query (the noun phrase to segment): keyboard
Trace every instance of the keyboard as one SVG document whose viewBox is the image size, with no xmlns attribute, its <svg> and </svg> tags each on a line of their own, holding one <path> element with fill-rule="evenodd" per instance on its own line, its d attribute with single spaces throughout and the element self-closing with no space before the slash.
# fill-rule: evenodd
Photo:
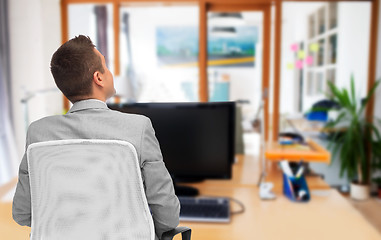
<svg viewBox="0 0 381 240">
<path fill-rule="evenodd" d="M 178 196 L 181 205 L 180 212 L 180 221 L 210 222 L 230 222 L 230 206 L 229 199 L 220 197 L 188 197 Z"/>
</svg>

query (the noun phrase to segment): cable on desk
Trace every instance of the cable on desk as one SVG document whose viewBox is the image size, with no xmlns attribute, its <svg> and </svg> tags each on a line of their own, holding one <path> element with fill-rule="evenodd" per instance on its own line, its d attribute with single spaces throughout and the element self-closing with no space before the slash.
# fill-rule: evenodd
<svg viewBox="0 0 381 240">
<path fill-rule="evenodd" d="M 245 212 L 245 208 L 244 204 L 240 201 L 231 197 L 227 197 L 227 198 L 236 203 L 239 205 L 240 205 L 241 209 L 237 211 L 231 211 L 231 215 L 244 213 Z"/>
<path fill-rule="evenodd" d="M 202 195 L 202 197 L 220 198 L 224 198 L 228 199 L 233 202 L 237 203 L 241 208 L 240 210 L 236 211 L 233 212 L 232 210 L 230 213 L 231 215 L 240 214 L 244 213 L 245 212 L 245 208 L 244 204 L 240 201 L 234 198 L 226 196 L 214 196 Z"/>
</svg>

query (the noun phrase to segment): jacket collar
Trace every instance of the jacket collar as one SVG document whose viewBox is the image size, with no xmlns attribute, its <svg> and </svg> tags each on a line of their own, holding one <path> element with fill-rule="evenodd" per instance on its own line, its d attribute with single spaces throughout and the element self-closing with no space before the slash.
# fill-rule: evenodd
<svg viewBox="0 0 381 240">
<path fill-rule="evenodd" d="M 79 111 L 87 109 L 109 109 L 106 103 L 100 100 L 96 99 L 84 99 L 86 100 L 82 100 L 75 102 L 67 113 L 71 113 L 77 111 Z"/>
</svg>

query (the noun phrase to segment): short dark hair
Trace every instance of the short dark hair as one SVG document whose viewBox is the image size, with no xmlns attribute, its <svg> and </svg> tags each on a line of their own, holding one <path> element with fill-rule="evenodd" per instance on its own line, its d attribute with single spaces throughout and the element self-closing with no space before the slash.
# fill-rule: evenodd
<svg viewBox="0 0 381 240">
<path fill-rule="evenodd" d="M 68 41 L 58 48 L 56 52 L 53 54 L 50 65 L 50 69 L 57 86 L 61 91 L 72 103 L 78 100 L 83 96 L 91 95 L 93 90 L 92 85 L 93 75 L 95 71 L 99 71 L 104 74 L 104 70 L 101 59 L 95 52 L 95 46 L 88 36 L 79 35 Z"/>
</svg>

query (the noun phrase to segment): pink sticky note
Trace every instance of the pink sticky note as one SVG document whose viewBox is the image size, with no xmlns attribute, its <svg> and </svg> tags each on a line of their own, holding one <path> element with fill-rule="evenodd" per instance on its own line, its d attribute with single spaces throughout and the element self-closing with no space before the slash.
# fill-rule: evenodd
<svg viewBox="0 0 381 240">
<path fill-rule="evenodd" d="M 307 56 L 305 59 L 305 60 L 308 65 L 312 65 L 313 63 L 313 57 L 311 56 Z"/>
<path fill-rule="evenodd" d="M 298 69 L 302 69 L 303 67 L 303 61 L 301 60 L 297 60 L 295 63 L 295 67 Z"/>
<path fill-rule="evenodd" d="M 298 50 L 298 44 L 293 44 L 291 45 L 291 49 L 294 53 L 295 52 Z"/>
</svg>

